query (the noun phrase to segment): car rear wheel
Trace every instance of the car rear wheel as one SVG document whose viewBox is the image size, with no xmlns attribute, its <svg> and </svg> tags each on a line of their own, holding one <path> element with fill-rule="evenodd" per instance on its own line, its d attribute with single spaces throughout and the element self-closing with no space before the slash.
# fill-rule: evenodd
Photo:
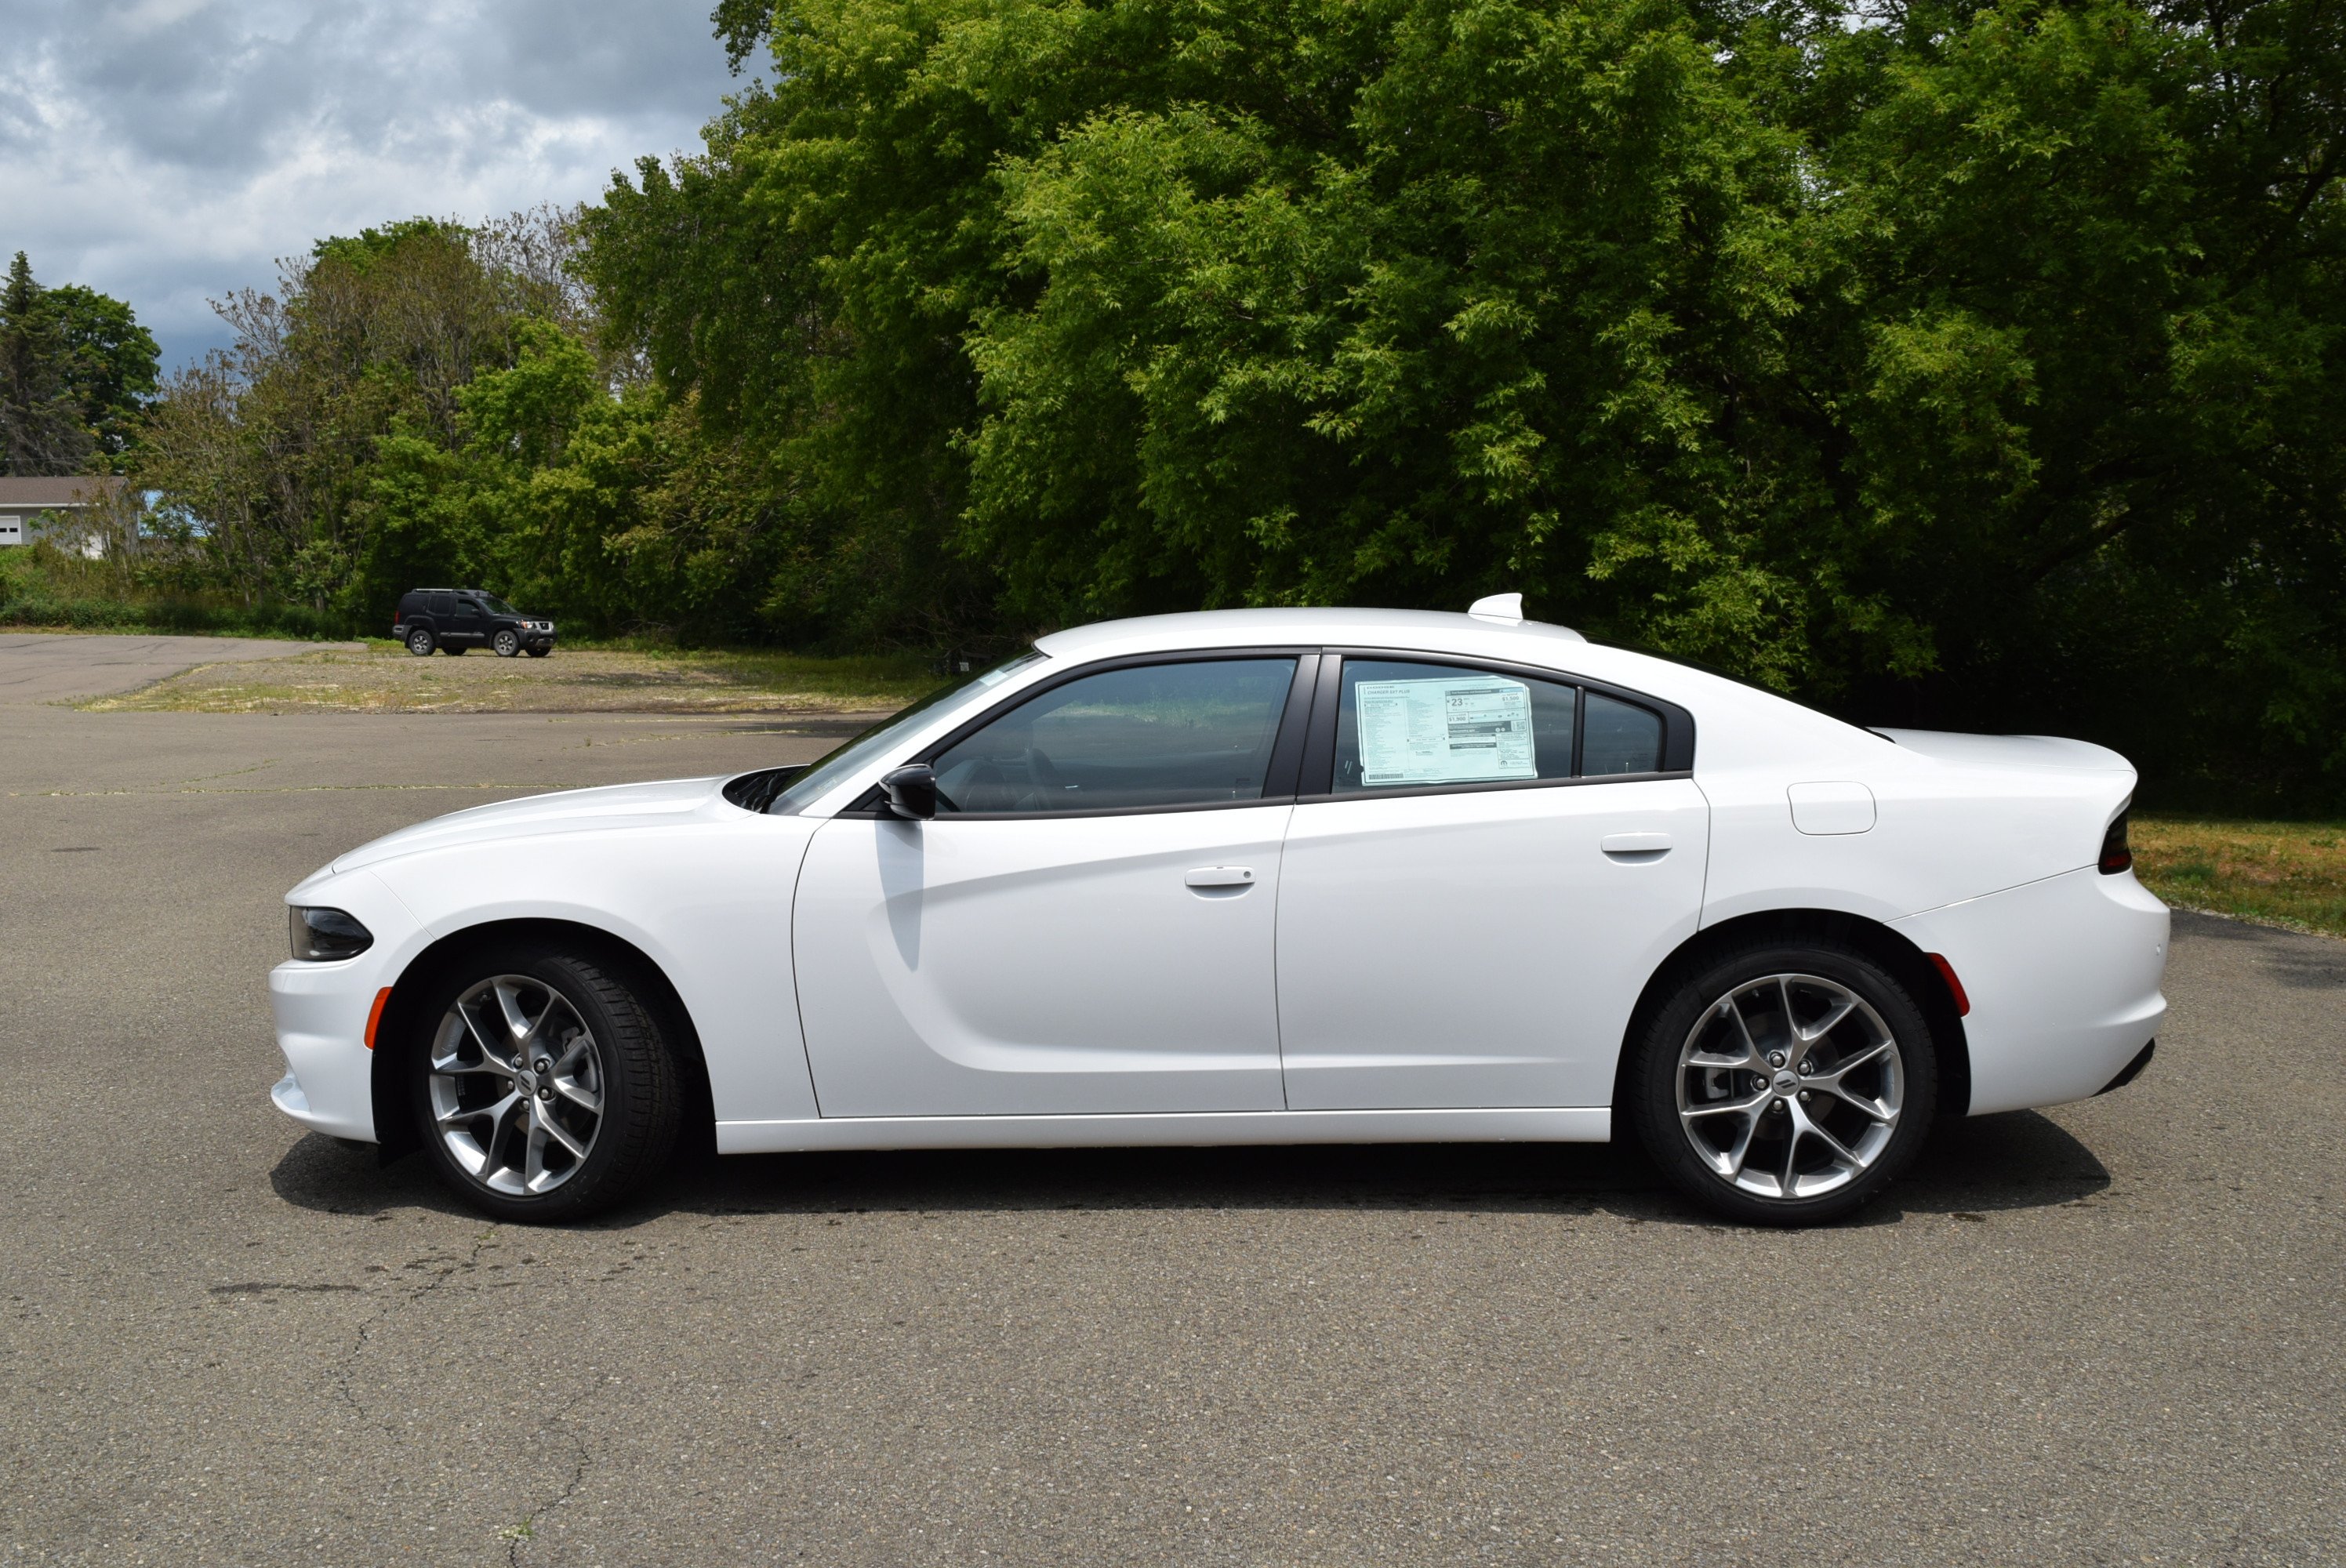
<svg viewBox="0 0 2346 1568">
<path fill-rule="evenodd" d="M 1651 1158 L 1676 1186 L 1708 1208 L 1746 1222 L 1799 1226 L 1837 1219 L 1871 1200 L 1908 1167 L 1928 1135 L 1936 1104 L 1936 1064 L 1927 1022 L 1906 988 L 1869 956 L 1838 944 L 1768 942 L 1719 957 L 1685 978 L 1637 1041 L 1625 1076 L 1627 1119 Z"/>
<path fill-rule="evenodd" d="M 675 1064 L 648 1001 L 617 972 L 583 956 L 516 947 L 482 954 L 440 983 L 422 1014 L 428 1031 L 413 1053 L 411 1078 L 418 1131 L 440 1177 L 471 1205 L 502 1219 L 535 1223 L 573 1222 L 627 1199 L 665 1163 L 677 1139 L 681 1100 Z"/>
<path fill-rule="evenodd" d="M 408 633 L 405 640 L 408 650 L 414 657 L 428 657 L 434 651 L 435 640 L 434 633 L 427 627 L 415 627 Z"/>
<path fill-rule="evenodd" d="M 493 647 L 497 657 L 510 658 L 517 656 L 521 650 L 521 642 L 516 633 L 509 629 L 503 629 L 496 633 L 493 640 Z"/>
</svg>

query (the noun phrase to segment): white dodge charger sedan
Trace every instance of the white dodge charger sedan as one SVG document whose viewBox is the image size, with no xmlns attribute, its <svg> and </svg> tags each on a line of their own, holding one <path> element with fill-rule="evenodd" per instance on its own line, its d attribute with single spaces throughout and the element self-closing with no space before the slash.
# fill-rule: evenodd
<svg viewBox="0 0 2346 1568">
<path fill-rule="evenodd" d="M 1173 616 L 1075 628 L 870 730 L 811 767 L 545 795 L 456 812 L 347 852 L 288 893 L 293 957 L 271 973 L 285 1113 L 326 1135 L 423 1150 L 458 1193 L 504 1218 L 566 1221 L 618 1200 L 653 1176 L 680 1135 L 712 1135 L 718 1151 L 1634 1138 L 1690 1197 L 1740 1220 L 1801 1224 L 1848 1213 L 1906 1167 L 1938 1116 L 2050 1105 L 2119 1086 L 2146 1066 L 2160 1019 L 2168 913 L 2133 877 L 2125 821 L 2136 773 L 2119 755 L 2076 740 L 1861 729 L 1744 685 L 1523 619 L 1509 595 L 1462 614 L 1266 609 Z"/>
</svg>

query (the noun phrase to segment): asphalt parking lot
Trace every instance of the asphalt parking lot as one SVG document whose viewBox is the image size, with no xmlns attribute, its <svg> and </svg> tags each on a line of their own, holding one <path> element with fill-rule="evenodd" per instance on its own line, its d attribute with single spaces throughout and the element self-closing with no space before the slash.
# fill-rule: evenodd
<svg viewBox="0 0 2346 1568">
<path fill-rule="evenodd" d="M 2159 1059 L 2136 1085 L 2085 1105 L 1960 1124 L 1860 1224 L 1789 1236 L 1708 1224 L 1606 1149 L 1524 1147 L 770 1156 L 683 1171 L 649 1203 L 575 1231 L 503 1227 L 453 1206 L 414 1159 L 388 1167 L 278 1116 L 264 975 L 284 950 L 281 891 L 342 849 L 420 818 L 519 792 L 790 761 L 828 748 L 842 721 L 745 717 L 79 714 L 56 699 L 150 679 L 203 656 L 167 639 L 0 639 L 0 1563 L 2329 1563 L 2346 1553 L 2346 943 L 2179 916 Z"/>
</svg>

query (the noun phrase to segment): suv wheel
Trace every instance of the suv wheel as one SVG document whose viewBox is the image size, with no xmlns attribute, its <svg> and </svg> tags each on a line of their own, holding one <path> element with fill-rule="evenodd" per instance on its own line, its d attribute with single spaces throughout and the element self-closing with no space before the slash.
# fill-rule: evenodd
<svg viewBox="0 0 2346 1568">
<path fill-rule="evenodd" d="M 414 657 L 428 657 L 434 652 L 435 640 L 433 631 L 426 627 L 417 626 L 409 631 L 405 639 L 407 649 Z"/>
<path fill-rule="evenodd" d="M 517 633 L 511 629 L 501 629 L 495 634 L 492 645 L 496 657 L 510 658 L 517 656 L 522 648 Z"/>
<path fill-rule="evenodd" d="M 550 646 L 542 644 L 530 646 L 526 650 L 530 657 L 546 657 L 551 653 L 552 649 Z"/>
<path fill-rule="evenodd" d="M 429 1033 L 417 1044 L 409 1069 L 418 1128 L 440 1177 L 470 1205 L 505 1220 L 544 1223 L 578 1220 L 629 1197 L 667 1159 L 676 1140 L 682 1105 L 678 1072 L 650 1008 L 622 974 L 585 957 L 548 948 L 516 944 L 484 952 L 444 979 L 423 1013 Z"/>
<path fill-rule="evenodd" d="M 1837 1219 L 1868 1202 L 1907 1167 L 1927 1137 L 1935 1110 L 1936 1063 L 1928 1026 L 1918 1005 L 1897 980 L 1862 953 L 1835 943 L 1768 941 L 1720 956 L 1687 978 L 1635 1044 L 1624 1077 L 1626 1118 L 1660 1170 L 1689 1197 L 1731 1218 L 1761 1224 L 1804 1225 Z"/>
</svg>

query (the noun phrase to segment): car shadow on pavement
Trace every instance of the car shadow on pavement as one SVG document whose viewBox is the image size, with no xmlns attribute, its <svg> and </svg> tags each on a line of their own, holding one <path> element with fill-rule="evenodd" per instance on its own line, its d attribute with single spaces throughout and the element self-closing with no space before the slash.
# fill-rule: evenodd
<svg viewBox="0 0 2346 1568">
<path fill-rule="evenodd" d="M 1669 1191 L 1637 1152 L 1596 1145 L 1443 1144 L 1133 1149 L 913 1151 L 689 1158 L 642 1199 L 592 1225 L 623 1228 L 678 1213 L 716 1216 L 889 1211 L 1276 1208 L 1602 1213 L 1642 1223 L 1710 1225 L 1718 1222 Z M 1856 1224 L 1895 1223 L 1906 1215 L 1979 1215 L 2075 1203 L 2109 1185 L 2106 1168 L 2066 1130 L 2037 1112 L 2018 1112 L 1943 1125 L 1910 1175 L 1859 1216 Z M 407 1207 L 465 1213 L 417 1155 L 383 1166 L 372 1149 L 311 1135 L 294 1145 L 271 1173 L 272 1186 L 289 1204 L 332 1213 L 370 1214 Z"/>
<path fill-rule="evenodd" d="M 2172 915 L 2176 934 L 2208 941 L 2252 946 L 2266 974 L 2278 983 L 2291 989 L 2346 989 L 2346 943 L 2330 937 L 2276 930 L 2223 917 L 2177 909 Z"/>
</svg>

